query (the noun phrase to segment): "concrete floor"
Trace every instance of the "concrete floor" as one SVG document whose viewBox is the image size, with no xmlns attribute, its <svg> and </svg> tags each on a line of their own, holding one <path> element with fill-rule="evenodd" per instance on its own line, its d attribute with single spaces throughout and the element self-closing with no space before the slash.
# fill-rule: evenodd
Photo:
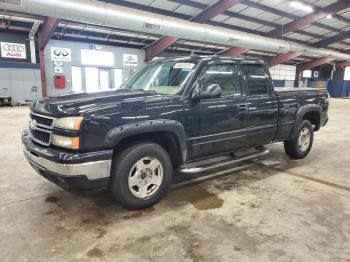
<svg viewBox="0 0 350 262">
<path fill-rule="evenodd" d="M 333 100 L 331 101 L 330 122 L 315 137 L 314 148 L 306 160 L 290 161 L 285 155 L 281 144 L 269 146 L 272 152 L 262 159 L 250 163 L 248 168 L 195 186 L 174 189 L 160 203 L 145 211 L 128 211 L 115 204 L 108 194 L 92 197 L 82 197 L 62 190 L 36 174 L 27 163 L 21 151 L 20 133 L 27 125 L 28 108 L 0 108 L 0 256 L 3 261 L 211 261 L 350 261 L 350 100 Z"/>
</svg>

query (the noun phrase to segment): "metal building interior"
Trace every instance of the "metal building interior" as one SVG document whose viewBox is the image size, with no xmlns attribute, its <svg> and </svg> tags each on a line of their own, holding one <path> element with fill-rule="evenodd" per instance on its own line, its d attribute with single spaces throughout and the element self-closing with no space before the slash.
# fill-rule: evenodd
<svg viewBox="0 0 350 262">
<path fill-rule="evenodd" d="M 0 40 L 1 44 L 0 67 L 0 149 L 0 207 L 0 222 L 1 228 L 0 253 L 3 261 L 259 261 L 350 261 L 350 177 L 350 115 L 350 0 L 71 0 L 54 1 L 44 0 L 0 0 Z M 329 123 L 315 134 L 314 147 L 307 158 L 296 161 L 285 156 L 281 143 L 268 145 L 269 155 L 195 175 L 182 175 L 174 181 L 169 192 L 160 202 L 144 210 L 131 211 L 115 203 L 108 193 L 85 196 L 63 190 L 35 173 L 23 156 L 21 132 L 28 127 L 29 105 L 39 99 L 83 92 L 90 93 L 116 90 L 150 62 L 168 58 L 189 56 L 218 57 L 248 57 L 264 62 L 269 69 L 274 86 L 282 89 L 310 87 L 329 91 Z"/>
</svg>

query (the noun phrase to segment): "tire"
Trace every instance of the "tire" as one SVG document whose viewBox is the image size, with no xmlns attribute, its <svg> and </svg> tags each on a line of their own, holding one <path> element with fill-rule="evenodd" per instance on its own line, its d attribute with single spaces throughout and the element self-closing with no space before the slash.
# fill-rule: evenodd
<svg viewBox="0 0 350 262">
<path fill-rule="evenodd" d="M 131 146 L 120 153 L 115 155 L 113 161 L 113 165 L 111 175 L 111 182 L 110 189 L 115 199 L 125 208 L 136 210 L 144 209 L 153 205 L 158 202 L 167 191 L 172 179 L 173 167 L 169 156 L 166 150 L 158 144 L 154 143 L 140 143 Z"/>
<path fill-rule="evenodd" d="M 298 132 L 295 138 L 292 139 L 284 142 L 284 148 L 286 153 L 290 158 L 295 159 L 301 159 L 306 157 L 310 151 L 312 147 L 314 134 L 313 127 L 310 121 L 308 120 L 303 120 L 298 129 Z"/>
</svg>

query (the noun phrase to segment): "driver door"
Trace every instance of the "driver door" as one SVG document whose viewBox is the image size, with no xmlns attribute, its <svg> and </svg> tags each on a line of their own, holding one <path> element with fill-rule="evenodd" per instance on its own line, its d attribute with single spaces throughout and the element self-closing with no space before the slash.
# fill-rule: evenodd
<svg viewBox="0 0 350 262">
<path fill-rule="evenodd" d="M 213 63 L 208 65 L 202 74 L 199 81 L 200 86 L 203 87 L 213 84 L 218 84 L 221 88 L 221 97 L 215 98 L 200 99 L 199 101 L 192 101 L 190 112 L 198 117 L 199 129 L 199 135 L 189 138 L 190 157 L 193 159 L 235 150 L 241 148 L 245 145 L 246 132 L 243 128 L 244 119 L 247 118 L 247 101 L 246 97 L 242 95 L 241 84 L 241 73 L 239 67 L 233 62 L 227 63 Z"/>
</svg>

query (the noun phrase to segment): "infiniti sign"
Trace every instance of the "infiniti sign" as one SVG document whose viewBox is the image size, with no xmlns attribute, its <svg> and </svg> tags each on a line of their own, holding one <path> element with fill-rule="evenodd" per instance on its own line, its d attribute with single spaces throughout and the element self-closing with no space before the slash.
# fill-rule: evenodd
<svg viewBox="0 0 350 262">
<path fill-rule="evenodd" d="M 26 48 L 25 44 L 15 43 L 5 42 L 1 42 L 1 57 L 7 58 L 20 59 L 26 59 Z"/>
<path fill-rule="evenodd" d="M 63 62 L 71 62 L 71 49 L 67 48 L 65 48 L 51 47 L 51 59 L 52 61 Z"/>
<path fill-rule="evenodd" d="M 56 49 L 55 48 L 54 53 L 57 57 L 67 57 L 69 54 L 70 53 L 66 50 L 60 49 Z"/>
</svg>

